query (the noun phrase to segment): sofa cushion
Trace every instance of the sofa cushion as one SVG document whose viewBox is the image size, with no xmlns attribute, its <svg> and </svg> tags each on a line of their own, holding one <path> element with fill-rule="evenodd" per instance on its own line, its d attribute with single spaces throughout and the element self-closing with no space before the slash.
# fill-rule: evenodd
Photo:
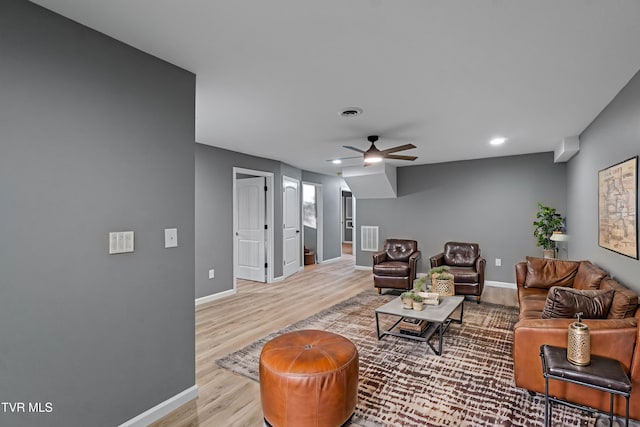
<svg viewBox="0 0 640 427">
<path fill-rule="evenodd" d="M 600 289 L 609 290 L 614 290 L 614 296 L 608 317 L 610 319 L 620 319 L 628 317 L 633 317 L 638 306 L 638 295 L 633 291 L 625 287 L 612 278 L 606 278 L 601 281 Z"/>
<path fill-rule="evenodd" d="M 563 261 L 552 259 L 530 257 L 526 257 L 527 261 L 527 274 L 524 287 L 544 288 L 548 289 L 554 286 L 560 286 L 571 287 L 579 266 L 579 262 L 571 261 Z"/>
<path fill-rule="evenodd" d="M 573 318 L 578 313 L 582 312 L 582 317 L 586 319 L 603 319 L 607 318 L 612 302 L 614 295 L 613 289 L 603 290 L 578 290 L 573 288 L 567 287 L 554 286 L 549 290 L 542 314 L 542 318 Z"/>
<path fill-rule="evenodd" d="M 373 274 L 380 276 L 407 277 L 410 273 L 410 268 L 408 263 L 404 262 L 391 261 L 387 261 L 373 266 Z"/>
<path fill-rule="evenodd" d="M 607 276 L 607 272 L 597 267 L 588 261 L 582 261 L 579 266 L 573 284 L 573 288 L 585 290 L 586 289 L 600 289 L 600 281 Z"/>
<path fill-rule="evenodd" d="M 384 250 L 387 255 L 387 259 L 391 261 L 395 261 L 408 262 L 409 258 L 413 253 L 417 251 L 417 242 L 413 240 L 393 239 L 385 239 Z"/>
<path fill-rule="evenodd" d="M 476 261 L 480 255 L 480 249 L 478 244 L 476 243 L 446 242 L 444 249 L 444 261 L 447 266 L 469 267 L 474 266 Z"/>
<path fill-rule="evenodd" d="M 539 313 L 538 316 L 542 313 L 546 303 L 546 298 L 527 297 L 522 299 L 519 303 L 519 308 L 521 312 L 532 312 L 536 311 Z"/>
<path fill-rule="evenodd" d="M 474 267 L 450 267 L 448 272 L 454 275 L 454 279 L 455 283 L 479 283 L 479 274 Z"/>
</svg>

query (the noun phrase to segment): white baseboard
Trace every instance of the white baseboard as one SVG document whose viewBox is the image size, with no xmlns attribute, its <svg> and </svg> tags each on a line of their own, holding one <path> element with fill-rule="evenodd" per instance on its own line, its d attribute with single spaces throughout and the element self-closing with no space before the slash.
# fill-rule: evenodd
<svg viewBox="0 0 640 427">
<path fill-rule="evenodd" d="M 197 384 L 193 386 L 142 413 L 120 425 L 119 427 L 145 427 L 161 418 L 188 402 L 197 398 L 198 398 L 199 393 Z"/>
<path fill-rule="evenodd" d="M 279 277 L 274 277 L 271 283 L 275 283 L 280 282 L 284 280 L 284 277 L 282 276 L 277 276 Z"/>
<path fill-rule="evenodd" d="M 372 271 L 372 266 L 367 266 L 355 265 L 355 269 L 358 270 Z"/>
<path fill-rule="evenodd" d="M 342 260 L 342 258 L 340 257 L 335 257 L 337 258 L 333 258 L 326 260 L 321 261 L 320 264 L 328 264 L 336 262 Z"/>
<path fill-rule="evenodd" d="M 505 282 L 493 281 L 489 281 L 485 280 L 485 284 L 486 286 L 497 287 L 502 288 L 517 289 L 517 285 L 515 283 Z"/>
<path fill-rule="evenodd" d="M 237 292 L 233 289 L 225 291 L 214 294 L 209 295 L 204 297 L 198 298 L 194 301 L 196 306 L 213 301 L 232 295 L 233 295 Z"/>
</svg>

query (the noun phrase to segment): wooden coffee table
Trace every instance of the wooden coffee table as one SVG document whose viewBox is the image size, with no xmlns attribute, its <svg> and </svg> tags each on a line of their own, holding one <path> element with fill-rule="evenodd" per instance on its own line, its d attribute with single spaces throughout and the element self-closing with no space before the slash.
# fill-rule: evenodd
<svg viewBox="0 0 640 427">
<path fill-rule="evenodd" d="M 390 335 L 423 342 L 426 342 L 436 355 L 441 355 L 443 347 L 443 336 L 452 321 L 458 323 L 462 323 L 464 304 L 463 306 L 464 296 L 452 296 L 450 297 L 441 297 L 440 302 L 437 306 L 426 305 L 424 309 L 419 311 L 404 308 L 399 297 L 383 305 L 375 310 L 377 334 L 379 340 L 386 335 Z M 413 335 L 401 333 L 397 327 L 403 318 L 410 318 L 424 320 L 430 324 L 421 335 Z M 387 330 L 380 330 L 379 315 L 398 316 L 398 320 Z M 438 335 L 438 349 L 433 345 L 430 340 L 437 331 Z M 460 315 L 459 319 L 451 318 L 451 314 L 460 306 Z"/>
</svg>

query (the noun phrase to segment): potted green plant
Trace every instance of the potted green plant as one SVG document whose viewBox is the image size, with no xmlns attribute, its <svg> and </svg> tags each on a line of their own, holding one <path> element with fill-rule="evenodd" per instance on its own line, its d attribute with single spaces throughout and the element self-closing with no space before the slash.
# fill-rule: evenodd
<svg viewBox="0 0 640 427">
<path fill-rule="evenodd" d="M 449 266 L 444 265 L 431 268 L 429 274 L 432 279 L 432 287 L 431 285 L 432 292 L 436 292 L 441 296 L 451 296 L 455 295 L 454 279 L 454 275 L 449 272 Z"/>
<path fill-rule="evenodd" d="M 449 273 L 448 272 L 450 268 L 450 267 L 446 265 L 442 265 L 442 266 L 433 267 L 430 269 L 428 274 L 431 276 L 432 276 L 435 274 Z"/>
<path fill-rule="evenodd" d="M 561 231 L 563 226 L 563 220 L 560 214 L 557 213 L 555 208 L 554 208 L 538 203 L 538 211 L 536 215 L 536 221 L 533 222 L 534 230 L 533 234 L 537 241 L 536 245 L 543 248 L 543 258 L 556 258 L 556 243 L 551 238 L 554 231 Z"/>
<path fill-rule="evenodd" d="M 414 293 L 413 295 L 412 293 L 412 306 L 413 310 L 420 311 L 423 309 L 423 298 L 419 295 Z"/>
<path fill-rule="evenodd" d="M 427 281 L 427 276 L 421 276 L 423 277 L 416 278 L 413 282 L 413 292 L 417 294 L 420 292 L 422 292 Z"/>
<path fill-rule="evenodd" d="M 405 292 L 403 292 L 400 296 L 402 303 L 404 308 L 411 309 L 413 308 L 413 293 L 409 291 Z"/>
</svg>

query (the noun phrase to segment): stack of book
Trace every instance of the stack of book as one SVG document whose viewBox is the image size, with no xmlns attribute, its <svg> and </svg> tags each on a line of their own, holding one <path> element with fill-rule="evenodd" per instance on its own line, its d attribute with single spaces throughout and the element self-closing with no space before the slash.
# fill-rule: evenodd
<svg viewBox="0 0 640 427">
<path fill-rule="evenodd" d="M 399 328 L 400 332 L 405 334 L 418 336 L 423 334 L 429 323 L 425 320 L 405 317 L 401 320 L 399 324 Z"/>
<path fill-rule="evenodd" d="M 439 303 L 439 294 L 437 293 L 425 292 L 420 292 L 419 295 L 423 297 L 423 303 L 426 305 L 438 305 Z"/>
</svg>

